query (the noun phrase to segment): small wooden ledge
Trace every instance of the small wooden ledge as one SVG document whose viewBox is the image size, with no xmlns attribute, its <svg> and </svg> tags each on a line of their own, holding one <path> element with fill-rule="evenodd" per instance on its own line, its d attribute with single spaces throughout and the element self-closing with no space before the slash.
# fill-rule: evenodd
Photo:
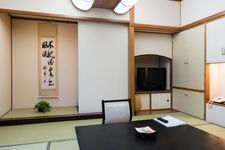
<svg viewBox="0 0 225 150">
<path fill-rule="evenodd" d="M 172 34 L 180 32 L 180 27 L 164 26 L 156 25 L 140 24 L 135 23 L 133 26 L 135 30 L 135 32 L 148 32 L 159 33 L 163 33 Z"/>
<path fill-rule="evenodd" d="M 149 94 L 162 93 L 171 93 L 171 90 L 160 90 L 158 91 L 135 91 L 135 94 Z"/>
</svg>

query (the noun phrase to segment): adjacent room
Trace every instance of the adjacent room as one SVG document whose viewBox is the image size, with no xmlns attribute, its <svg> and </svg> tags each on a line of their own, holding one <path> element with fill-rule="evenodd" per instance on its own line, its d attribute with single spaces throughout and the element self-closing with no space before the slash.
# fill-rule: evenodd
<svg viewBox="0 0 225 150">
<path fill-rule="evenodd" d="M 128 149 L 187 150 L 225 150 L 225 81 L 224 77 L 225 69 L 225 0 L 218 1 L 208 0 L 62 0 L 55 1 L 47 0 L 25 0 L 21 1 L 13 0 L 0 0 L 0 114 L 0 150 L 80 150 L 124 150 Z"/>
</svg>

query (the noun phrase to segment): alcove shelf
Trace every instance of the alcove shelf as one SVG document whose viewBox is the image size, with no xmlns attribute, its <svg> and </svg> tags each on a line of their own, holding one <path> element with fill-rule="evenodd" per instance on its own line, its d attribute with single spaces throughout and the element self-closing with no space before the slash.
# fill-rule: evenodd
<svg viewBox="0 0 225 150">
<path fill-rule="evenodd" d="M 221 103 L 213 102 L 213 104 L 212 105 L 207 102 L 210 100 L 212 100 L 217 97 L 225 97 L 225 92 L 224 94 L 225 86 L 225 81 L 224 77 L 225 69 L 225 62 L 221 62 L 219 63 L 207 63 L 206 66 L 206 87 L 205 94 L 206 116 L 206 120 L 212 123 L 217 124 L 221 126 L 225 127 L 225 120 L 224 116 L 225 110 L 225 103 Z"/>
<path fill-rule="evenodd" d="M 146 54 L 144 55 L 139 55 L 135 56 L 135 69 L 134 67 L 135 73 L 135 95 L 140 97 L 141 103 L 141 110 L 150 110 L 148 111 L 166 109 L 170 110 L 171 108 L 172 101 L 171 100 L 171 64 L 171 58 L 159 55 Z M 157 70 L 156 73 L 156 77 L 154 73 L 153 78 L 155 79 L 149 79 L 147 78 L 152 78 L 152 75 L 150 75 L 152 70 L 148 68 L 163 68 L 162 74 L 161 74 L 159 70 L 159 75 L 160 77 L 162 75 L 163 77 L 163 83 L 164 87 L 163 88 L 152 85 L 152 80 L 155 81 L 157 77 Z M 159 76 L 159 78 L 160 85 L 161 84 L 160 80 L 161 80 Z M 139 72 L 141 69 L 141 73 Z M 142 68 L 140 69 L 137 68 Z M 144 87 L 141 86 L 143 85 Z"/>
<path fill-rule="evenodd" d="M 171 90 L 169 89 L 167 89 L 165 90 L 151 91 L 135 91 L 135 94 L 149 94 L 162 93 L 171 93 Z"/>
<path fill-rule="evenodd" d="M 145 92 L 149 93 L 153 92 L 158 93 L 161 91 L 162 92 L 169 92 L 167 91 L 171 89 L 171 59 L 164 56 L 147 54 L 149 55 L 141 55 L 135 56 L 135 91 L 138 92 Z M 148 82 L 153 82 L 148 79 L 148 78 L 152 78 L 150 77 L 154 78 L 153 81 L 156 77 L 159 81 L 157 82 L 162 82 L 159 84 L 164 84 L 165 87 L 152 87 L 152 85 L 146 85 L 150 83 L 146 83 Z M 155 68 L 153 69 L 161 68 L 165 69 L 165 73 L 160 70 L 156 71 L 153 75 L 150 75 L 151 71 L 151 69 L 149 72 L 149 68 Z M 157 78 L 157 74 L 159 76 L 164 76 L 161 78 Z M 165 75 L 165 79 L 166 80 L 162 79 Z M 137 71 L 140 70 L 139 72 Z M 160 81 L 163 80 L 165 81 Z M 161 83 L 164 82 L 166 83 Z"/>
</svg>

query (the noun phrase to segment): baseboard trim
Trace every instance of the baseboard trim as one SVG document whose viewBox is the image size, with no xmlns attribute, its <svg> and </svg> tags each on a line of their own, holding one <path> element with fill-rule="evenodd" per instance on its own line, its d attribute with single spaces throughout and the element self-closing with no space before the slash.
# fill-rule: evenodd
<svg viewBox="0 0 225 150">
<path fill-rule="evenodd" d="M 0 126 L 20 125 L 29 124 L 45 123 L 54 122 L 67 121 L 76 120 L 93 119 L 102 118 L 102 113 L 87 113 L 89 114 L 85 114 L 69 115 L 64 115 L 48 116 L 36 117 L 18 118 L 4 119 L 0 119 Z"/>
</svg>

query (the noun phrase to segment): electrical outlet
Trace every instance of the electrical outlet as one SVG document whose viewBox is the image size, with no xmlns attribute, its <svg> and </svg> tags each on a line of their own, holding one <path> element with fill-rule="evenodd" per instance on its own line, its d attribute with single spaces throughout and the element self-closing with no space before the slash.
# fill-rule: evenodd
<svg viewBox="0 0 225 150">
<path fill-rule="evenodd" d="M 221 50 L 221 54 L 224 55 L 225 55 L 225 48 L 224 46 Z"/>
</svg>

